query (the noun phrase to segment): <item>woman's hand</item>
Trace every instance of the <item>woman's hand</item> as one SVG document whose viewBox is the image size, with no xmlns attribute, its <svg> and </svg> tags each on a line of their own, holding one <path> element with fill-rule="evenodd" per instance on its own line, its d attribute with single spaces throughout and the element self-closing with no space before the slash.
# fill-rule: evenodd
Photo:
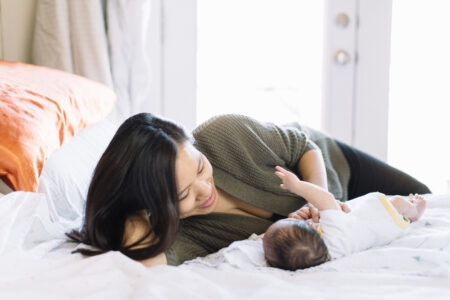
<svg viewBox="0 0 450 300">
<path fill-rule="evenodd" d="M 320 217 L 319 210 L 311 204 L 309 203 L 307 204 L 306 204 L 301 208 L 296 211 L 289 214 L 287 218 L 292 218 L 304 220 L 311 219 L 315 223 L 319 223 Z M 336 202 L 342 211 L 348 214 L 351 210 L 348 205 L 343 202 L 336 200 Z"/>
<path fill-rule="evenodd" d="M 313 204 L 308 203 L 301 208 L 296 211 L 289 214 L 287 218 L 293 218 L 303 220 L 312 219 L 313 223 L 318 223 L 320 218 L 319 210 L 312 205 Z"/>
<path fill-rule="evenodd" d="M 338 200 L 336 200 L 336 202 L 339 206 L 343 212 L 347 213 L 351 212 L 351 210 L 349 206 L 345 203 Z"/>
</svg>

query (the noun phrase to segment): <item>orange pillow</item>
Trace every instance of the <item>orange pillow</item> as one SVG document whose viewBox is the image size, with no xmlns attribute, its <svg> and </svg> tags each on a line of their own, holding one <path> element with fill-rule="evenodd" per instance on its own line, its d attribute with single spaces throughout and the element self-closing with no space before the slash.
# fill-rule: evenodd
<svg viewBox="0 0 450 300">
<path fill-rule="evenodd" d="M 0 176 L 13 190 L 36 191 L 38 186 L 38 180 L 44 164 L 50 153 L 58 148 L 78 131 L 83 128 L 104 118 L 111 110 L 116 99 L 115 93 L 106 86 L 82 77 L 53 69 L 14 62 L 0 61 Z"/>
</svg>

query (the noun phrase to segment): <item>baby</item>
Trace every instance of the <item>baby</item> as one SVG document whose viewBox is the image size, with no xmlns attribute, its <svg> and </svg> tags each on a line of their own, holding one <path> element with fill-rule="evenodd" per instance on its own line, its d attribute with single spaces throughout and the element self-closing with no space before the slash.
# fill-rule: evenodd
<svg viewBox="0 0 450 300">
<path fill-rule="evenodd" d="M 425 210 L 426 202 L 422 196 L 410 194 L 408 198 L 400 196 L 387 196 L 378 192 L 370 193 L 347 202 L 351 208 L 351 212 L 344 213 L 332 194 L 318 186 L 301 180 L 293 173 L 277 166 L 275 174 L 282 180 L 281 188 L 288 190 L 303 198 L 318 209 L 320 214 L 320 223 L 314 223 L 310 220 L 304 221 L 299 219 L 304 212 L 299 210 L 293 214 L 294 218 L 283 219 L 276 222 L 269 227 L 263 237 L 263 245 L 266 259 L 269 265 L 289 270 L 303 269 L 321 264 L 328 260 L 337 258 L 372 247 L 386 244 L 403 234 L 410 223 L 418 220 Z"/>
</svg>

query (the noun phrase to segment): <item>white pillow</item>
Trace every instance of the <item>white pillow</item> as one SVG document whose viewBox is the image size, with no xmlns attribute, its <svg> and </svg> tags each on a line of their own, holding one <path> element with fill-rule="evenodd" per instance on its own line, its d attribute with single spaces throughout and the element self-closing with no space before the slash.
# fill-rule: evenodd
<svg viewBox="0 0 450 300">
<path fill-rule="evenodd" d="M 49 158 L 45 163 L 42 173 L 39 180 L 38 192 L 47 194 L 50 200 L 50 205 L 53 205 L 58 215 L 65 219 L 73 221 L 78 218 L 82 218 L 84 214 L 84 207 L 89 186 L 94 170 L 101 156 L 105 150 L 116 131 L 118 127 L 107 119 L 101 121 L 82 130 L 60 148 L 51 154 Z"/>
</svg>

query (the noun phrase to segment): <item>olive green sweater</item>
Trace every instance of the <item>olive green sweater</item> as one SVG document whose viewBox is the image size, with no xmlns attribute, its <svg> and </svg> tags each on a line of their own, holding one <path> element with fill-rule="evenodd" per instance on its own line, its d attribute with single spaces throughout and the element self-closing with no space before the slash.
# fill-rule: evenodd
<svg viewBox="0 0 450 300">
<path fill-rule="evenodd" d="M 347 190 L 350 174 L 349 166 L 341 150 L 334 140 L 319 132 L 294 123 L 283 126 L 278 126 L 271 123 L 263 123 L 242 115 L 221 115 L 208 120 L 194 130 L 195 146 L 211 161 L 215 185 L 220 189 L 245 202 L 268 211 L 285 216 L 306 204 L 305 200 L 279 187 L 280 181 L 274 174 L 274 167 L 278 165 L 298 173 L 298 163 L 304 153 L 312 149 L 320 148 L 324 157 L 329 191 L 338 199 L 347 200 Z M 221 213 L 212 213 L 207 215 L 190 217 L 182 220 L 180 232 L 174 244 L 166 253 L 169 264 L 176 265 L 193 258 L 213 253 L 235 241 L 248 238 L 252 233 L 261 234 L 273 223 L 269 220 L 241 215 Z"/>
</svg>

